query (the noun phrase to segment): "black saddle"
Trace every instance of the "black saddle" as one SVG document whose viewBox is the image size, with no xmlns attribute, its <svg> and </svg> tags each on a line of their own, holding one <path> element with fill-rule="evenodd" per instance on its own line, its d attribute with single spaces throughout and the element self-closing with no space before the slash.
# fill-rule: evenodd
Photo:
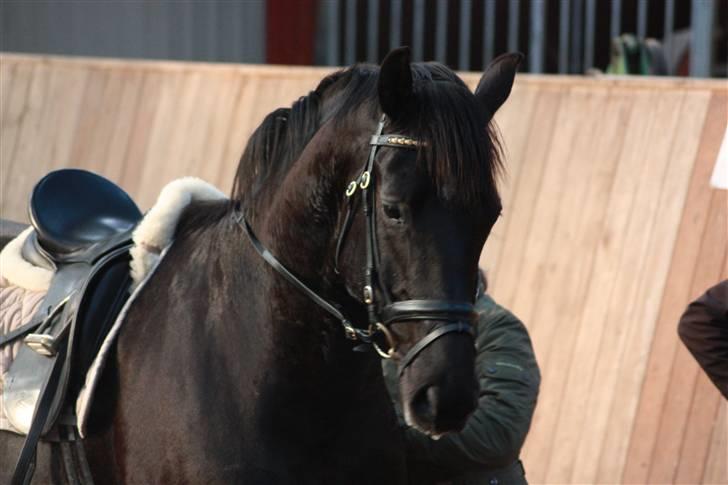
<svg viewBox="0 0 728 485">
<path fill-rule="evenodd" d="M 27 436 L 12 483 L 20 483 L 32 473 L 36 444 L 42 435 L 45 440 L 65 442 L 76 440 L 75 401 L 85 380 L 86 373 L 107 334 L 128 298 L 131 281 L 129 270 L 131 233 L 143 216 L 130 197 L 120 188 L 105 178 L 83 170 L 65 169 L 52 172 L 39 181 L 32 193 L 29 211 L 34 230 L 22 248 L 23 257 L 34 264 L 55 269 L 51 284 L 39 311 L 28 324 L 8 335 L 0 336 L 0 346 L 20 338 L 25 341 L 6 376 L 3 396 L 8 417 L 14 427 Z M 80 455 L 73 462 L 84 462 Z M 74 473 L 66 470 L 70 480 Z M 81 454 L 83 447 L 76 447 Z"/>
<path fill-rule="evenodd" d="M 137 224 L 142 215 L 133 200 L 119 187 L 110 181 L 96 174 L 87 171 L 75 169 L 62 169 L 50 173 L 41 179 L 34 188 L 31 196 L 29 208 L 31 222 L 35 228 L 38 242 L 54 261 L 68 262 L 83 258 L 91 248 L 105 245 L 116 236 L 127 232 Z"/>
</svg>

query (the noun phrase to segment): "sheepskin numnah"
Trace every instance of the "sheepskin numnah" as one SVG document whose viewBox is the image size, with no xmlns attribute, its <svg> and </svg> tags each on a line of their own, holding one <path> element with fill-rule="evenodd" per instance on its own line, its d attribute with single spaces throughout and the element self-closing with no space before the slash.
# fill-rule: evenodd
<svg viewBox="0 0 728 485">
<path fill-rule="evenodd" d="M 84 385 L 76 401 L 79 431 L 83 437 L 85 430 L 85 424 L 93 397 L 93 392 L 106 360 L 107 354 L 122 324 L 130 306 L 151 276 L 172 243 L 179 218 L 189 204 L 198 201 L 222 200 L 227 198 L 223 193 L 210 184 L 194 177 L 186 177 L 171 182 L 163 188 L 156 203 L 146 214 L 133 233 L 134 245 L 130 251 L 131 256 L 130 269 L 133 281 L 130 296 L 103 343 L 86 376 Z M 40 307 L 53 277 L 53 271 L 35 266 L 24 260 L 21 250 L 26 238 L 32 233 L 33 228 L 29 227 L 5 246 L 0 254 L 0 336 L 28 322 Z M 9 369 L 22 341 L 0 350 L 0 430 L 15 431 L 4 416 L 2 393 L 5 372 Z"/>
</svg>

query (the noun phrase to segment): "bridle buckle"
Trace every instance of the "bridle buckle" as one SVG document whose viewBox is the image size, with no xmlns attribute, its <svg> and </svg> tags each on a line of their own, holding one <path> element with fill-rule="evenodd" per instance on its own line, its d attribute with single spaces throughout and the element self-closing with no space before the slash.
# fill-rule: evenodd
<svg viewBox="0 0 728 485">
<path fill-rule="evenodd" d="M 373 336 L 375 333 L 380 332 L 384 335 L 389 349 L 385 352 L 372 338 L 372 345 L 379 356 L 385 359 L 392 359 L 396 354 L 396 340 L 390 329 L 381 323 L 377 322 L 373 328 L 370 324 L 369 333 Z"/>
<path fill-rule="evenodd" d="M 343 320 L 342 325 L 345 331 L 346 338 L 350 340 L 358 340 L 358 336 L 356 330 L 353 326 L 348 320 Z"/>
</svg>

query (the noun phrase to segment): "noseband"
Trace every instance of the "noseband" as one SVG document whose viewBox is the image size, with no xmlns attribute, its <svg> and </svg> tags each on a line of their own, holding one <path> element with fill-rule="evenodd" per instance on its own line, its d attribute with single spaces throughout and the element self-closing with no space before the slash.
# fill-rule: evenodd
<svg viewBox="0 0 728 485">
<path fill-rule="evenodd" d="M 366 283 L 363 289 L 363 300 L 367 307 L 369 326 L 366 330 L 358 328 L 332 304 L 314 292 L 281 264 L 258 240 L 241 211 L 235 210 L 234 220 L 242 227 L 259 255 L 286 279 L 317 304 L 340 321 L 348 338 L 372 345 L 382 358 L 398 357 L 396 340 L 389 327 L 394 323 L 418 321 L 439 320 L 449 322 L 435 327 L 407 351 L 399 363 L 400 376 L 419 353 L 440 337 L 450 333 L 464 333 L 474 336 L 473 323 L 477 316 L 473 304 L 461 301 L 441 300 L 407 300 L 394 302 L 382 280 L 380 270 L 380 260 L 376 234 L 376 211 L 374 205 L 374 190 L 375 184 L 373 166 L 378 147 L 416 149 L 422 143 L 404 135 L 392 134 L 382 135 L 385 122 L 384 115 L 379 122 L 376 132 L 370 139 L 371 148 L 366 165 L 356 180 L 350 182 L 345 193 L 348 206 L 347 215 L 336 245 L 335 264 L 336 269 L 345 237 L 351 224 L 354 211 L 354 196 L 358 189 L 362 192 L 363 208 L 366 221 L 367 239 Z M 385 351 L 374 340 L 380 333 L 386 340 L 389 348 Z M 384 304 L 380 307 L 375 300 L 376 290 L 383 296 Z"/>
</svg>

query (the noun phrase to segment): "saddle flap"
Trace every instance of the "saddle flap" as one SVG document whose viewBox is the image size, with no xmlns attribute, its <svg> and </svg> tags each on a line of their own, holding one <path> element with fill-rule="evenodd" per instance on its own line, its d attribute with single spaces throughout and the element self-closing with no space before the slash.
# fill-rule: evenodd
<svg viewBox="0 0 728 485">
<path fill-rule="evenodd" d="M 94 264 L 78 263 L 60 266 L 53 279 L 47 295 L 34 319 L 45 320 L 33 334 L 28 335 L 6 375 L 2 398 L 5 414 L 13 428 L 21 434 L 27 434 L 33 424 L 33 417 L 42 392 L 53 371 L 56 360 L 61 359 L 57 380 L 47 387 L 54 396 L 43 430 L 44 435 L 51 429 L 68 399 L 74 403 L 88 368 L 105 336 L 127 298 L 130 284 L 128 241 L 126 246 L 120 247 L 106 254 Z"/>
</svg>

